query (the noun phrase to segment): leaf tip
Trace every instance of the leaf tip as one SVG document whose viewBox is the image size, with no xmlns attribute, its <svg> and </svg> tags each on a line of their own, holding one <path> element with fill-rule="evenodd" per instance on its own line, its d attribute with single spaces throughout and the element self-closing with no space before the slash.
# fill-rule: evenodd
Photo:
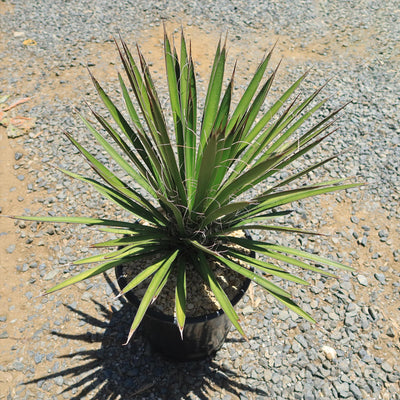
<svg viewBox="0 0 400 400">
<path fill-rule="evenodd" d="M 118 295 L 113 298 L 113 302 L 114 301 L 118 299 L 124 294 L 123 291 L 120 291 Z"/>
<path fill-rule="evenodd" d="M 179 325 L 178 328 L 179 328 L 179 332 L 181 337 L 182 342 L 183 340 L 183 333 L 184 327 Z"/>
<path fill-rule="evenodd" d="M 128 345 L 130 341 L 136 330 L 131 330 L 129 333 L 127 340 L 123 345 L 124 346 Z"/>
<path fill-rule="evenodd" d="M 21 219 L 21 217 L 17 216 L 4 215 L 0 215 L 0 218 L 4 218 L 15 219 Z"/>
</svg>

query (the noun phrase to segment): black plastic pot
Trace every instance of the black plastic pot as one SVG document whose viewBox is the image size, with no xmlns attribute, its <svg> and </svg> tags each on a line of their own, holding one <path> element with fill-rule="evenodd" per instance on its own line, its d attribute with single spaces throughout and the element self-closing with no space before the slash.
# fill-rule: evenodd
<svg viewBox="0 0 400 400">
<path fill-rule="evenodd" d="M 141 324 L 145 336 L 155 350 L 167 357 L 182 361 L 196 360 L 208 357 L 220 349 L 224 342 L 232 324 L 222 309 L 212 313 L 198 317 L 188 317 L 186 320 L 182 339 L 178 328 L 174 321 L 173 316 L 166 315 L 149 307 Z M 246 279 L 239 291 L 232 301 L 234 307 L 244 295 L 250 284 L 250 280 Z M 116 266 L 116 272 L 117 280 L 121 290 L 125 287 L 128 283 L 122 274 L 122 266 Z M 128 301 L 138 308 L 140 300 L 130 291 L 124 294 Z"/>
</svg>

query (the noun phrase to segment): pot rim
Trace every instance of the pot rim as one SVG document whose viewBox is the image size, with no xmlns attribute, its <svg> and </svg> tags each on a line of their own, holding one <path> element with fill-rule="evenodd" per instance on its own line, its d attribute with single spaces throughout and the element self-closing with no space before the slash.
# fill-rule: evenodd
<svg viewBox="0 0 400 400">
<path fill-rule="evenodd" d="M 224 310 L 220 309 L 211 313 L 193 317 L 186 317 L 185 324 L 189 323 L 196 323 L 201 322 L 212 319 L 224 314 Z M 162 312 L 151 307 L 149 307 L 146 312 L 146 316 L 147 316 L 163 320 L 164 321 L 174 323 L 175 321 L 174 316 L 165 314 Z M 240 300 L 249 287 L 251 280 L 246 278 L 240 288 L 239 288 L 237 293 L 231 301 L 232 305 L 235 306 Z M 122 274 L 123 263 L 115 267 L 115 271 L 118 283 L 121 289 L 126 286 L 128 282 Z M 134 295 L 132 291 L 128 291 L 128 292 L 123 294 L 127 300 L 137 307 L 139 307 L 140 302 L 137 296 Z"/>
</svg>

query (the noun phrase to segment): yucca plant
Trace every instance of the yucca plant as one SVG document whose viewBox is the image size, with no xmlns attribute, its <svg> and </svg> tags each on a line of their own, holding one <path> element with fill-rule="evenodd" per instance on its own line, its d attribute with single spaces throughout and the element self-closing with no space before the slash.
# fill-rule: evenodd
<svg viewBox="0 0 400 400">
<path fill-rule="evenodd" d="M 290 212 L 277 208 L 302 199 L 358 186 L 343 179 L 293 186 L 298 180 L 335 157 L 296 170 L 281 180 L 273 180 L 328 136 L 339 109 L 313 123 L 309 123 L 326 101 L 315 101 L 322 87 L 303 99 L 294 95 L 307 74 L 293 83 L 267 111 L 260 112 L 276 75 L 277 68 L 263 81 L 271 56 L 271 52 L 262 60 L 236 106 L 231 106 L 235 68 L 228 84 L 224 87 L 224 72 L 226 61 L 226 45 L 218 42 L 200 123 L 198 113 L 196 78 L 191 51 L 182 32 L 179 53 L 164 34 L 164 54 L 173 126 L 169 126 L 147 64 L 138 47 L 138 63 L 122 39 L 116 43 L 127 79 L 118 76 L 125 108 L 125 116 L 92 75 L 93 83 L 111 117 L 111 122 L 94 110 L 92 112 L 101 129 L 81 115 L 82 120 L 99 144 L 122 170 L 125 178 L 120 178 L 67 133 L 68 137 L 101 179 L 97 179 L 62 170 L 69 176 L 90 184 L 101 194 L 132 215 L 130 220 L 71 217 L 17 217 L 25 220 L 96 225 L 102 230 L 122 237 L 93 245 L 98 248 L 115 247 L 113 251 L 81 259 L 76 264 L 101 263 L 58 284 L 45 293 L 52 292 L 104 272 L 120 264 L 151 257 L 156 260 L 132 279 L 122 292 L 131 290 L 148 278 L 150 282 L 139 306 L 128 336 L 128 342 L 142 320 L 148 308 L 172 275 L 176 276 L 175 315 L 177 325 L 182 333 L 186 316 L 186 267 L 192 265 L 214 294 L 220 306 L 240 333 L 244 335 L 237 314 L 210 267 L 211 260 L 253 281 L 286 306 L 309 321 L 315 321 L 292 300 L 290 293 L 273 283 L 269 278 L 274 276 L 300 284 L 308 284 L 304 280 L 286 271 L 281 262 L 333 277 L 330 272 L 321 269 L 321 265 L 350 270 L 346 265 L 298 249 L 233 235 L 237 230 L 274 231 L 289 233 L 314 234 L 307 231 L 272 223 Z M 250 197 L 249 190 L 262 183 L 260 194 Z M 250 257 L 251 251 L 263 255 L 263 260 Z M 134 190 L 132 182 L 144 189 Z M 138 218 L 146 223 L 137 223 Z"/>
</svg>

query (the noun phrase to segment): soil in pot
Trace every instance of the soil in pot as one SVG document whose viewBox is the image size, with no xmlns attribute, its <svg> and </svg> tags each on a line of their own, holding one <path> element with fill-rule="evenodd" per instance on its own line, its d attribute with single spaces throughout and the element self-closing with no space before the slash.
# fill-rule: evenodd
<svg viewBox="0 0 400 400">
<path fill-rule="evenodd" d="M 148 310 L 142 324 L 142 328 L 146 337 L 155 350 L 170 358 L 184 361 L 204 358 L 213 354 L 222 346 L 231 327 L 231 323 L 229 319 L 221 309 L 215 297 L 203 281 L 193 266 L 187 265 L 187 316 L 182 340 L 179 330 L 174 321 L 175 289 L 176 277 L 172 275 L 156 300 Z M 237 304 L 243 296 L 251 281 L 216 262 L 210 265 L 219 282 L 234 306 Z M 115 268 L 119 285 L 122 289 L 135 276 L 147 266 L 153 264 L 157 259 L 149 260 L 145 264 L 137 262 L 124 264 Z M 124 296 L 137 308 L 150 281 L 146 281 Z"/>
</svg>

